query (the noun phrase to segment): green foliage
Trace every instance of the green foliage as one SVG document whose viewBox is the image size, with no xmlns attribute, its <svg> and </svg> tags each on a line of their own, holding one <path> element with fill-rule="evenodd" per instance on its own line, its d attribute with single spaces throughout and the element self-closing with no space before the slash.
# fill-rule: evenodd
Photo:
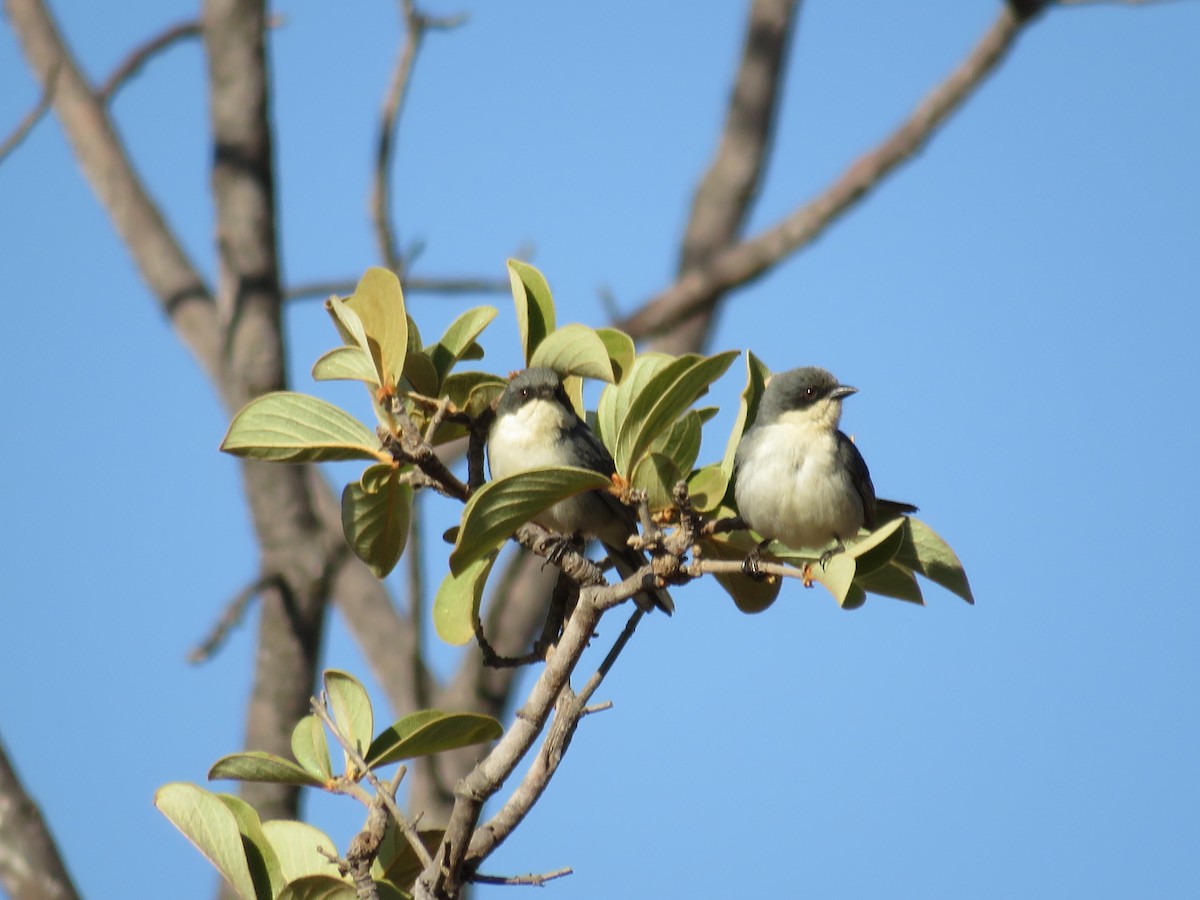
<svg viewBox="0 0 1200 900">
<path fill-rule="evenodd" d="M 373 768 L 404 760 L 431 755 L 498 739 L 504 731 L 493 717 L 470 713 L 449 713 L 436 710 L 423 710 L 408 715 L 395 723 L 375 738 L 365 756 L 368 766 Z"/>
<path fill-rule="evenodd" d="M 252 459 L 279 462 L 317 462 L 382 458 L 378 440 L 366 426 L 334 405 L 314 397 L 286 391 L 277 391 L 252 399 L 234 418 L 219 449 L 234 455 Z"/>
<path fill-rule="evenodd" d="M 471 563 L 459 575 L 449 571 L 444 578 L 434 599 L 433 618 L 436 631 L 441 639 L 450 645 L 463 645 L 474 637 L 484 588 L 493 565 L 499 554 L 498 548 Z"/>
<path fill-rule="evenodd" d="M 518 330 L 526 363 L 530 366 L 535 351 L 546 336 L 555 330 L 555 305 L 545 278 L 537 269 L 526 263 L 513 259 L 506 262 L 515 305 Z"/>
<path fill-rule="evenodd" d="M 403 553 L 410 525 L 413 496 L 412 485 L 402 480 L 402 473 L 391 465 L 383 464 L 368 468 L 358 482 L 350 482 L 343 490 L 341 505 L 343 531 L 348 543 L 358 557 L 371 568 L 376 577 L 383 578 L 392 570 Z"/>
</svg>

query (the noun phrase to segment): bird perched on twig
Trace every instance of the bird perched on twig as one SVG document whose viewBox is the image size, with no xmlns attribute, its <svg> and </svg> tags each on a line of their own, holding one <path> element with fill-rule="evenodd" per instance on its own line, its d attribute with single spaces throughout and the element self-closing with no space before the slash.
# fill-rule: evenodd
<svg viewBox="0 0 1200 900">
<path fill-rule="evenodd" d="M 767 540 L 760 548 L 773 539 L 789 547 L 818 549 L 835 544 L 821 555 L 822 565 L 845 547 L 845 542 L 858 534 L 860 528 L 874 529 L 880 513 L 890 518 L 916 509 L 907 504 L 877 499 L 867 465 L 853 442 L 838 428 L 844 399 L 858 389 L 842 384 L 826 369 L 806 366 L 781 373 L 770 379 L 761 398 L 753 426 L 744 433 L 735 455 L 735 500 L 742 520 Z"/>
<path fill-rule="evenodd" d="M 529 368 L 514 376 L 500 397 L 486 446 L 492 478 L 505 477 L 543 466 L 573 466 L 612 476 L 616 470 L 614 459 L 586 423 L 577 416 L 560 379 L 551 368 Z M 568 497 L 536 516 L 534 522 L 567 537 L 579 535 L 596 538 L 603 544 L 619 574 L 625 579 L 648 562 L 644 554 L 625 543 L 637 530 L 637 517 L 633 510 L 608 491 L 595 490 Z M 647 610 L 656 606 L 671 615 L 675 604 L 664 589 L 655 589 L 634 597 L 640 607 Z"/>
</svg>

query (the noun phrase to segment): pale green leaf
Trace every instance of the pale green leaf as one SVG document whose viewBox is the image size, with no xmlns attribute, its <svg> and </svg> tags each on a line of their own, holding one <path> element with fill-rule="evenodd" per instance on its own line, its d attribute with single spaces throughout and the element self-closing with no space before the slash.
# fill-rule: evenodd
<svg viewBox="0 0 1200 900">
<path fill-rule="evenodd" d="M 371 344 L 358 313 L 347 304 L 346 300 L 336 296 L 330 296 L 325 303 L 325 307 L 334 323 L 339 334 L 347 346 L 357 347 L 371 360 L 376 382 L 381 380 L 372 355 Z"/>
<path fill-rule="evenodd" d="M 390 823 L 372 870 L 373 875 L 383 878 L 404 890 L 410 890 L 423 869 L 423 864 L 409 842 L 398 829 Z M 417 836 L 431 856 L 435 854 L 444 837 L 444 830 L 440 829 L 418 830 Z"/>
<path fill-rule="evenodd" d="M 440 341 L 426 349 L 438 375 L 439 389 L 455 364 L 471 352 L 472 347 L 478 347 L 475 340 L 497 315 L 499 310 L 491 306 L 479 306 L 466 311 L 457 317 L 447 329 Z"/>
<path fill-rule="evenodd" d="M 323 788 L 325 781 L 294 762 L 264 751 L 243 751 L 222 757 L 210 769 L 207 776 L 210 780 L 228 780 L 305 785 Z"/>
<path fill-rule="evenodd" d="M 780 592 L 782 578 L 772 578 L 757 580 L 741 574 L 715 574 L 715 579 L 730 596 L 739 610 L 750 615 L 761 612 L 773 605 Z M 710 538 L 704 538 L 700 542 L 703 557 L 728 561 L 743 561 L 755 542 L 745 532 Z"/>
<path fill-rule="evenodd" d="M 243 900 L 260 900 L 246 857 L 239 824 L 235 815 L 216 795 L 196 785 L 185 783 L 172 783 L 159 788 L 154 797 L 154 804 L 188 840 L 195 845 Z"/>
<path fill-rule="evenodd" d="M 316 380 L 358 380 L 374 386 L 380 385 L 378 375 L 370 358 L 362 349 L 356 346 L 341 346 L 333 349 L 321 356 L 313 366 L 312 377 Z"/>
<path fill-rule="evenodd" d="M 262 829 L 279 862 L 285 884 L 306 876 L 317 875 L 337 877 L 337 867 L 318 852 L 318 846 L 333 854 L 337 852 L 337 846 L 326 833 L 305 822 L 289 820 L 275 820 L 262 823 Z"/>
<path fill-rule="evenodd" d="M 608 385 L 601 394 L 596 415 L 596 433 L 610 451 L 615 447 L 620 426 L 625 419 L 632 401 L 658 373 L 668 366 L 677 362 L 676 358 L 664 353 L 651 351 L 637 356 L 618 385 Z"/>
<path fill-rule="evenodd" d="M 700 451 L 702 434 L 702 422 L 700 413 L 696 410 L 688 410 L 669 427 L 666 431 L 653 441 L 650 448 L 653 453 L 661 454 L 671 459 L 680 473 L 686 474 L 691 472 Z"/>
<path fill-rule="evenodd" d="M 315 777 L 327 781 L 333 778 L 332 768 L 326 734 L 323 724 L 317 716 L 310 714 L 300 719 L 293 730 L 291 738 L 291 749 L 300 766 Z"/>
<path fill-rule="evenodd" d="M 436 632 L 443 641 L 452 645 L 463 645 L 474 637 L 474 627 L 485 584 L 499 551 L 494 551 L 468 565 L 461 574 L 447 573 L 436 594 L 433 606 L 433 618 Z"/>
<path fill-rule="evenodd" d="M 630 404 L 625 419 L 620 422 L 614 456 L 619 472 L 627 472 L 656 438 L 703 395 L 711 384 L 724 373 L 737 355 L 738 351 L 728 351 L 709 357 L 696 358 L 685 356 L 665 367 L 652 378 Z"/>
<path fill-rule="evenodd" d="M 373 732 L 373 713 L 368 693 L 361 683 L 347 672 L 335 669 L 327 669 L 323 674 L 324 687 L 334 722 L 341 734 L 362 754 L 371 743 Z M 347 756 L 347 772 L 350 768 L 350 762 Z"/>
<path fill-rule="evenodd" d="M 532 265 L 513 259 L 508 259 L 507 267 L 515 305 L 518 330 L 521 339 L 524 357 L 528 366 L 537 347 L 547 335 L 554 331 L 556 326 L 554 302 L 548 285 L 542 274 Z"/>
<path fill-rule="evenodd" d="M 878 527 L 871 533 L 862 535 L 848 545 L 847 552 L 856 559 L 856 569 L 859 577 L 882 567 L 893 559 L 903 542 L 903 519 L 897 518 L 888 521 Z"/>
<path fill-rule="evenodd" d="M 633 364 L 636 354 L 636 348 L 635 343 L 629 335 L 617 329 L 609 327 L 596 328 L 596 333 L 605 345 L 612 370 L 616 383 L 620 383 Z"/>
<path fill-rule="evenodd" d="M 589 378 L 611 383 L 614 377 L 607 347 L 594 330 L 584 325 L 572 323 L 563 326 L 550 333 L 539 343 L 530 360 L 529 365 L 550 368 L 564 378 L 571 375 Z"/>
<path fill-rule="evenodd" d="M 705 466 L 693 472 L 688 479 L 689 496 L 694 507 L 700 512 L 711 513 L 719 508 L 726 494 L 728 483 L 728 476 L 720 463 Z"/>
<path fill-rule="evenodd" d="M 289 883 L 275 900 L 358 900 L 357 892 L 352 884 L 333 875 L 307 875 Z"/>
<path fill-rule="evenodd" d="M 387 465 L 371 466 L 359 482 L 351 482 L 344 488 L 341 501 L 341 512 L 343 529 L 347 542 L 359 558 L 369 566 L 376 577 L 383 578 L 393 569 L 403 553 L 410 526 L 413 491 L 411 484 L 403 481 L 399 470 Z"/>
<path fill-rule="evenodd" d="M 371 746 L 366 758 L 369 766 L 373 768 L 408 759 L 427 756 L 498 739 L 503 733 L 503 728 L 497 720 L 489 716 L 472 713 L 451 713 L 438 710 L 421 710 L 404 717 L 382 732 Z"/>
<path fill-rule="evenodd" d="M 359 316 L 368 341 L 368 350 L 380 376 L 381 383 L 386 387 L 397 386 L 405 367 L 405 359 L 408 349 L 408 321 L 400 281 L 394 272 L 380 267 L 371 267 L 363 274 L 353 293 L 344 303 Z"/>
<path fill-rule="evenodd" d="M 612 485 L 609 478 L 592 470 L 569 467 L 545 467 L 533 469 L 488 483 L 474 493 L 464 509 L 456 546 L 449 559 L 452 573 L 460 574 L 472 563 L 495 549 L 519 527 L 564 498 L 589 490 L 603 489 Z"/>
<path fill-rule="evenodd" d="M 404 379 L 413 392 L 426 396 L 435 397 L 439 395 L 440 389 L 440 380 L 435 364 L 425 352 L 418 350 L 410 351 L 405 361 L 403 373 Z"/>
<path fill-rule="evenodd" d="M 905 539 L 894 560 L 905 567 L 916 571 L 972 604 L 974 600 L 966 574 L 958 558 L 951 548 L 927 525 L 916 518 L 908 517 L 903 520 L 906 524 L 904 531 Z"/>
<path fill-rule="evenodd" d="M 738 413 L 728 441 L 722 464 L 727 486 L 733 475 L 736 451 L 745 430 L 755 421 L 758 405 L 765 387 L 766 380 L 770 377 L 770 371 L 751 351 L 746 352 L 747 382 L 741 394 Z"/>
<path fill-rule="evenodd" d="M 810 571 L 813 579 L 826 587 L 842 607 L 846 608 L 846 599 L 854 599 L 851 595 L 851 588 L 856 572 L 856 564 L 854 558 L 844 551 L 834 554 L 824 566 L 818 562 L 811 565 Z"/>
<path fill-rule="evenodd" d="M 229 794 L 217 794 L 218 799 L 234 814 L 242 837 L 244 851 L 258 898 L 272 898 L 281 890 L 285 882 L 282 872 L 282 866 L 267 837 L 257 811 L 243 799 Z"/>
<path fill-rule="evenodd" d="M 847 588 L 845 596 L 840 601 L 840 607 L 844 610 L 852 610 L 857 609 L 864 605 L 867 598 L 867 593 L 857 581 Z"/>
<path fill-rule="evenodd" d="M 645 490 L 647 495 L 647 504 L 652 513 L 674 506 L 673 493 L 676 483 L 681 479 L 680 470 L 671 458 L 663 454 L 652 452 L 643 456 L 635 466 L 630 476 L 630 480 L 634 487 Z"/>
<path fill-rule="evenodd" d="M 311 396 L 281 390 L 251 400 L 234 418 L 219 449 L 234 455 L 255 459 L 283 462 L 308 462 L 383 458 L 379 440 L 365 425 L 333 404 Z"/>
<path fill-rule="evenodd" d="M 882 567 L 867 574 L 859 574 L 855 580 L 856 584 L 871 593 L 891 597 L 924 606 L 924 600 L 918 581 L 912 572 L 891 561 Z"/>
</svg>

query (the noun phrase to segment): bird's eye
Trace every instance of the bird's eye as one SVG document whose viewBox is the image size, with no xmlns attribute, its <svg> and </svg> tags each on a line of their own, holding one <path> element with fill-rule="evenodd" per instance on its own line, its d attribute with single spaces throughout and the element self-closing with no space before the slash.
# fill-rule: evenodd
<svg viewBox="0 0 1200 900">
<path fill-rule="evenodd" d="M 815 387 L 809 387 L 804 390 L 803 395 L 805 399 L 810 401 L 816 399 L 818 392 Z"/>
<path fill-rule="evenodd" d="M 520 389 L 520 396 L 523 398 L 528 398 L 530 395 L 530 391 L 528 387 L 524 387 Z"/>
</svg>

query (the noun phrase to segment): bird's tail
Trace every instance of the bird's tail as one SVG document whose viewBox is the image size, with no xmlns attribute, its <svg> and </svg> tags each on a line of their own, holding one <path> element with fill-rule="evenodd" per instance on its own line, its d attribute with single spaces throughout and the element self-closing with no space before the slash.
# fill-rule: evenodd
<svg viewBox="0 0 1200 900">
<path fill-rule="evenodd" d="M 629 546 L 619 547 L 604 544 L 609 556 L 622 579 L 627 578 L 643 567 L 648 561 L 642 553 Z M 634 596 L 633 601 L 642 609 L 648 612 L 657 607 L 670 616 L 674 610 L 673 600 L 665 589 L 655 588 Z"/>
</svg>

